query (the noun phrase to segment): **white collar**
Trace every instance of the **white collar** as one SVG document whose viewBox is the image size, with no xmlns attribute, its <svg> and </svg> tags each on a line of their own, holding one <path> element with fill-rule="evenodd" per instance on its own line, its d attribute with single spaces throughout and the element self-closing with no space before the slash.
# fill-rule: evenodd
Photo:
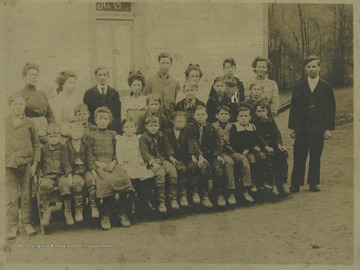
<svg viewBox="0 0 360 270">
<path fill-rule="evenodd" d="M 249 126 L 243 126 L 241 125 L 237 122 L 235 123 L 234 124 L 238 132 L 241 131 L 246 131 L 244 130 L 251 131 L 256 131 L 256 129 L 254 125 L 252 124 L 247 125 Z"/>
<path fill-rule="evenodd" d="M 97 89 L 98 89 L 100 96 L 102 93 L 101 89 L 104 87 L 105 87 L 105 96 L 107 94 L 108 86 L 107 84 L 103 85 L 97 84 Z"/>
<path fill-rule="evenodd" d="M 307 79 L 310 89 L 313 92 L 314 91 L 319 81 L 319 76 L 318 76 L 314 78 L 310 78 L 308 75 Z"/>
</svg>

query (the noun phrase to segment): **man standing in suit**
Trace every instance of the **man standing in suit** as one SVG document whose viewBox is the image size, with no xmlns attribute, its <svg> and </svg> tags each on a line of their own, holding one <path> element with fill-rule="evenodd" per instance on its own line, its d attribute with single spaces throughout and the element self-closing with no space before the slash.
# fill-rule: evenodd
<svg viewBox="0 0 360 270">
<path fill-rule="evenodd" d="M 109 124 L 108 129 L 114 130 L 118 133 L 121 133 L 121 116 L 120 114 L 121 110 L 121 106 L 120 99 L 118 91 L 108 85 L 107 82 L 109 78 L 109 70 L 105 67 L 98 67 L 95 71 L 95 75 L 98 82 L 97 85 L 87 90 L 84 95 L 83 101 L 88 107 L 90 112 L 89 121 L 91 124 L 95 125 L 94 116 L 95 111 L 98 107 L 105 106 L 109 108 L 112 113 L 113 117 L 113 121 Z"/>
<path fill-rule="evenodd" d="M 304 183 L 306 162 L 308 153 L 310 154 L 308 177 L 307 181 L 311 192 L 317 192 L 321 190 L 316 186 L 320 183 L 320 168 L 321 156 L 324 144 L 324 139 L 327 140 L 333 137 L 331 131 L 335 129 L 335 113 L 336 109 L 334 93 L 331 85 L 319 77 L 320 69 L 320 59 L 316 56 L 307 56 L 304 62 L 307 78 L 301 81 L 294 86 L 290 110 L 289 121 L 290 137 L 295 138 L 294 149 L 294 164 L 291 179 L 291 192 L 299 192 Z"/>
<path fill-rule="evenodd" d="M 147 95 L 151 93 L 160 95 L 162 99 L 162 111 L 167 117 L 170 122 L 171 116 L 174 111 L 175 107 L 175 102 L 177 94 L 180 89 L 180 85 L 178 81 L 169 74 L 169 71 L 173 61 L 173 58 L 167 53 L 161 53 L 158 58 L 159 71 L 155 74 L 147 79 L 146 80 L 146 84 L 142 92 L 143 95 Z"/>
</svg>

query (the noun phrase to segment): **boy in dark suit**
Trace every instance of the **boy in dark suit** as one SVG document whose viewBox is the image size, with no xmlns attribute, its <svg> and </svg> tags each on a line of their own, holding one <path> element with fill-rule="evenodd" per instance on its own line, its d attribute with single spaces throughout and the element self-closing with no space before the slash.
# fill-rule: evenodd
<svg viewBox="0 0 360 270">
<path fill-rule="evenodd" d="M 193 121 L 193 116 L 195 107 L 199 105 L 205 106 L 205 104 L 197 98 L 196 99 L 196 94 L 198 90 L 198 85 L 196 82 L 190 81 L 186 81 L 183 87 L 183 92 L 186 97 L 175 105 L 175 111 L 182 111 L 186 112 L 187 116 L 187 122 L 189 122 Z"/>
<path fill-rule="evenodd" d="M 291 178 L 291 192 L 300 192 L 300 186 L 304 185 L 306 158 L 310 151 L 310 156 L 308 176 L 308 180 L 310 191 L 315 192 L 321 191 L 317 186 L 320 182 L 320 170 L 321 156 L 324 144 L 324 139 L 327 140 L 333 137 L 331 131 L 335 129 L 335 117 L 336 107 L 334 93 L 331 85 L 319 77 L 320 69 L 320 59 L 316 56 L 307 56 L 304 62 L 305 70 L 307 78 L 296 84 L 293 89 L 288 126 L 290 130 L 291 137 L 295 138 L 294 149 L 294 165 Z"/>
<path fill-rule="evenodd" d="M 116 131 L 117 133 L 121 133 L 121 108 L 120 97 L 118 91 L 108 85 L 107 82 L 109 78 L 109 70 L 105 67 L 98 67 L 95 71 L 95 75 L 98 82 L 97 85 L 87 90 L 86 91 L 83 98 L 83 102 L 87 105 L 90 113 L 89 120 L 90 124 L 97 126 L 94 119 L 94 114 L 96 109 L 100 107 L 105 106 L 109 108 L 113 116 L 113 120 L 109 125 L 108 129 Z"/>
<path fill-rule="evenodd" d="M 193 188 L 193 201 L 197 196 L 198 190 L 200 191 L 201 201 L 204 206 L 208 208 L 214 207 L 208 197 L 208 186 L 209 180 L 212 176 L 214 183 L 214 190 L 217 195 L 218 206 L 223 206 L 224 197 L 226 189 L 226 182 L 223 178 L 223 172 L 225 161 L 221 156 L 222 152 L 222 146 L 221 141 L 213 125 L 207 122 L 206 120 L 208 116 L 206 107 L 199 105 L 194 109 L 194 122 L 189 127 L 192 140 L 194 145 L 197 162 L 197 176 Z"/>
<path fill-rule="evenodd" d="M 187 128 L 185 128 L 186 125 L 187 115 L 185 112 L 179 111 L 174 113 L 173 120 L 173 127 L 166 130 L 165 136 L 167 136 L 169 140 L 174 152 L 173 157 L 173 164 L 177 170 L 178 178 L 178 193 L 182 195 L 180 195 L 180 205 L 184 207 L 188 206 L 187 194 L 187 190 L 191 184 L 192 175 L 196 166 L 194 148 Z"/>
<path fill-rule="evenodd" d="M 229 96 L 225 93 L 226 91 L 225 80 L 223 76 L 219 76 L 214 79 L 213 88 L 215 92 L 215 95 L 209 97 L 206 106 L 209 115 L 208 120 L 211 124 L 217 121 L 218 119 L 216 118 L 217 110 L 219 107 L 224 106 L 228 107 L 230 110 L 230 122 L 233 122 L 232 123 L 236 121 L 236 115 L 238 108 L 238 103 L 234 102 L 234 104 L 231 100 L 230 96 Z"/>
</svg>

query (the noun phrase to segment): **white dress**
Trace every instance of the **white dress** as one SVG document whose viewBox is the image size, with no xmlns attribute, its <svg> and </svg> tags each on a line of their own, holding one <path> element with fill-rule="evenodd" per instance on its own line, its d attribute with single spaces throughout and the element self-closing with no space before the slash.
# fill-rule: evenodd
<svg viewBox="0 0 360 270">
<path fill-rule="evenodd" d="M 138 119 L 141 112 L 147 110 L 147 106 L 146 97 L 141 95 L 136 97 L 137 96 L 129 96 L 131 95 L 121 98 L 121 117 L 122 119 L 129 118 L 127 119 L 132 119 L 137 122 Z"/>
<path fill-rule="evenodd" d="M 140 135 L 135 135 L 131 137 L 117 135 L 115 138 L 116 140 L 116 156 L 118 164 L 124 169 L 131 179 L 137 179 L 144 180 L 150 178 L 154 176 L 153 172 L 147 168 L 141 156 L 139 144 Z"/>
</svg>

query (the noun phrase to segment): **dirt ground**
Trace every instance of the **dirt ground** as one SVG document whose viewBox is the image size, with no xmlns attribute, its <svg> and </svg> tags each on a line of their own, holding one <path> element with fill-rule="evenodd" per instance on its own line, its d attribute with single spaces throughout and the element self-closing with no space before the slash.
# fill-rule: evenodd
<svg viewBox="0 0 360 270">
<path fill-rule="evenodd" d="M 127 229 L 118 227 L 107 231 L 99 231 L 95 224 L 87 228 L 58 229 L 45 236 L 39 234 L 28 239 L 23 232 L 16 240 L 10 241 L 3 248 L 6 252 L 7 263 L 79 263 L 102 264 L 143 263 L 195 263 L 292 264 L 302 265 L 317 264 L 352 264 L 353 260 L 353 126 L 352 122 L 337 127 L 332 140 L 326 142 L 322 159 L 321 192 L 311 194 L 305 186 L 299 194 L 293 194 L 282 200 L 266 202 L 249 207 L 239 207 L 223 212 L 214 211 L 210 213 L 189 214 L 169 219 L 138 223 Z M 352 88 L 336 90 L 339 114 L 347 115 L 352 113 Z M 288 111 L 279 116 L 278 121 L 285 143 L 290 154 L 289 165 L 289 174 L 292 167 L 292 143 L 287 130 Z M 112 247 L 61 248 L 54 245 L 71 244 L 108 244 Z M 46 248 L 19 247 L 23 244 L 46 244 L 55 246 Z"/>
</svg>

